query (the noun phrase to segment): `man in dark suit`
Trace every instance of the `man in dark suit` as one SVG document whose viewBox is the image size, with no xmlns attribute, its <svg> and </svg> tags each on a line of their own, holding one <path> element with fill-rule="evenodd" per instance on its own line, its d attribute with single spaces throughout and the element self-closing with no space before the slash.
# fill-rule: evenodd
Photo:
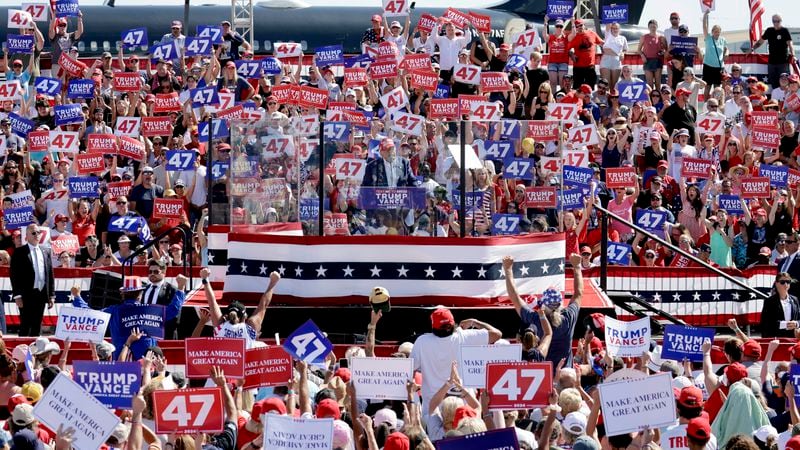
<svg viewBox="0 0 800 450">
<path fill-rule="evenodd" d="M 798 252 L 800 245 L 798 233 L 791 233 L 786 239 L 786 250 L 788 254 L 787 258 L 780 259 L 776 261 L 777 269 L 778 273 L 784 272 L 789 274 L 792 278 L 796 280 L 800 279 L 800 252 Z M 789 289 L 789 293 L 794 296 L 800 298 L 800 283 L 793 283 Z"/>
<path fill-rule="evenodd" d="M 148 278 L 150 283 L 145 290 L 142 296 L 141 303 L 146 305 L 155 304 L 167 306 L 174 305 L 173 301 L 179 294 L 178 289 L 172 284 L 164 280 L 166 273 L 166 265 L 161 259 L 151 259 L 148 263 Z M 178 317 L 173 318 L 165 323 L 165 339 L 175 339 L 174 334 L 176 330 Z"/>
<path fill-rule="evenodd" d="M 31 224 L 26 229 L 26 243 L 15 250 L 10 261 L 10 275 L 12 287 L 12 296 L 20 310 L 20 325 L 19 336 L 39 336 L 45 307 L 52 308 L 55 300 L 54 280 L 51 249 L 38 246 L 41 232 L 37 224 Z"/>
<path fill-rule="evenodd" d="M 776 276 L 774 287 L 774 294 L 765 300 L 762 309 L 760 323 L 760 329 L 762 337 L 766 338 L 781 337 L 794 337 L 795 331 L 800 323 L 800 302 L 797 297 L 790 295 L 789 290 L 794 280 L 788 273 L 782 272 Z"/>
<path fill-rule="evenodd" d="M 403 157 L 398 157 L 396 151 L 395 144 L 393 140 L 389 138 L 384 138 L 379 147 L 380 157 L 371 157 L 367 159 L 364 177 L 362 182 L 362 186 L 371 187 L 413 187 L 419 185 L 419 181 L 414 177 L 409 160 Z"/>
</svg>

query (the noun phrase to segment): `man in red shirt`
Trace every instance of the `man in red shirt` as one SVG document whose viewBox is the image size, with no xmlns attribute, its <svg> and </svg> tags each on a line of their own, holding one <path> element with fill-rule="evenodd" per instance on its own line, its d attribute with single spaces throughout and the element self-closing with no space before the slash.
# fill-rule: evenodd
<svg viewBox="0 0 800 450">
<path fill-rule="evenodd" d="M 597 74 L 595 68 L 595 62 L 596 52 L 595 45 L 603 45 L 604 41 L 593 31 L 585 29 L 584 21 L 581 18 L 574 21 L 576 35 L 569 42 L 568 47 L 569 55 L 573 62 L 573 88 L 578 89 L 581 84 L 587 84 L 591 86 L 595 86 L 597 78 Z"/>
</svg>

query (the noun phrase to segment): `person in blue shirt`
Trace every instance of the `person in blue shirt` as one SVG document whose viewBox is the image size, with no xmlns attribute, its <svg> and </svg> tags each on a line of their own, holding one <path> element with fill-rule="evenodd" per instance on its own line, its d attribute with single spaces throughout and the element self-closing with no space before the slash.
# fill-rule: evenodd
<svg viewBox="0 0 800 450">
<path fill-rule="evenodd" d="M 120 290 L 123 300 L 121 304 L 106 307 L 102 311 L 111 314 L 111 320 L 109 324 L 112 342 L 116 349 L 114 355 L 115 360 L 123 348 L 127 346 L 135 361 L 142 358 L 151 347 L 158 346 L 155 338 L 144 335 L 135 329 L 131 330 L 123 326 L 121 312 L 128 306 L 141 304 L 139 300 L 146 287 L 142 283 L 141 278 L 137 276 L 127 276 L 124 281 L 124 285 Z M 186 299 L 184 290 L 188 279 L 184 276 L 179 274 L 175 278 L 177 289 L 175 294 L 169 304 L 165 306 L 164 324 L 176 318 Z M 88 303 L 81 298 L 79 286 L 74 286 L 71 290 L 73 298 L 73 306 L 79 308 L 89 308 Z"/>
<path fill-rule="evenodd" d="M 24 68 L 22 59 L 15 59 L 9 66 L 8 53 L 8 48 L 3 48 L 5 68 L 9 69 L 5 73 L 7 81 L 19 80 L 23 100 L 27 102 L 29 97 L 29 84 L 31 77 L 31 71 L 33 67 L 33 54 L 31 54 L 27 67 Z"/>
</svg>

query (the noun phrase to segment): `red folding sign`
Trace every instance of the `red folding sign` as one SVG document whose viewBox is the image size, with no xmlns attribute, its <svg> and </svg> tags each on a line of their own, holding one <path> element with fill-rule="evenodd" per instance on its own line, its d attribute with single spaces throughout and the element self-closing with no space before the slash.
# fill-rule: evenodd
<svg viewBox="0 0 800 450">
<path fill-rule="evenodd" d="M 504 72 L 482 72 L 481 74 L 480 81 L 482 92 L 505 92 L 510 90 L 511 86 L 508 80 L 507 74 Z"/>
<path fill-rule="evenodd" d="M 447 98 L 449 99 L 431 99 L 429 104 L 428 113 L 430 118 L 453 119 L 457 118 L 459 115 L 459 100 L 457 99 Z"/>
<path fill-rule="evenodd" d="M 558 196 L 556 187 L 527 187 L 525 192 L 526 194 L 525 206 L 531 208 L 540 208 L 544 209 L 551 208 L 556 208 Z"/>
<path fill-rule="evenodd" d="M 420 15 L 418 23 L 416 28 L 423 31 L 430 33 L 436 24 L 437 20 L 433 15 L 426 13 L 421 15 Z"/>
<path fill-rule="evenodd" d="M 689 178 L 693 177 L 700 178 L 709 178 L 709 171 L 714 164 L 713 161 L 697 158 L 684 157 L 682 160 L 681 176 Z"/>
<path fill-rule="evenodd" d="M 459 28 L 463 28 L 470 20 L 470 16 L 454 8 L 451 7 L 446 10 L 442 16 L 446 18 L 451 20 L 454 25 Z"/>
<path fill-rule="evenodd" d="M 112 134 L 99 134 L 93 133 L 88 135 L 87 144 L 87 152 L 92 153 L 115 154 L 117 153 L 117 142 L 116 137 Z"/>
<path fill-rule="evenodd" d="M 156 434 L 173 434 L 218 433 L 222 431 L 224 415 L 222 393 L 219 387 L 213 388 L 195 388 L 176 390 L 157 390 L 153 392 L 153 406 Z M 206 377 L 210 376 L 206 372 Z"/>
<path fill-rule="evenodd" d="M 781 132 L 777 128 L 773 129 L 759 128 L 751 128 L 751 145 L 754 146 L 772 149 L 776 149 L 780 146 Z"/>
<path fill-rule="evenodd" d="M 154 201 L 152 216 L 153 219 L 183 219 L 183 214 L 184 202 L 180 199 L 176 199 L 156 198 Z"/>
<path fill-rule="evenodd" d="M 479 14 L 469 10 L 469 17 L 471 22 L 476 29 L 480 32 L 487 33 L 491 33 L 491 17 L 488 15 Z"/>
<path fill-rule="evenodd" d="M 559 121 L 555 120 L 542 120 L 538 121 L 532 120 L 528 122 L 528 131 L 527 136 L 540 141 L 557 141 L 559 136 Z"/>
<path fill-rule="evenodd" d="M 121 92 L 137 92 L 141 89 L 142 79 L 138 72 L 115 72 L 113 83 L 114 90 Z"/>
<path fill-rule="evenodd" d="M 749 177 L 741 180 L 741 197 L 745 199 L 760 198 L 769 198 L 770 194 L 770 179 L 767 177 Z"/>
<path fill-rule="evenodd" d="M 104 171 L 105 167 L 103 154 L 99 153 L 86 153 L 84 154 L 77 154 L 75 157 L 75 164 L 78 175 L 86 175 L 94 173 L 100 173 Z"/>
<path fill-rule="evenodd" d="M 531 409 L 548 405 L 548 397 L 553 387 L 551 362 L 538 363 L 532 362 L 506 362 L 504 363 L 489 363 L 486 367 L 486 383 L 489 400 L 488 408 L 493 410 L 500 409 Z"/>
<path fill-rule="evenodd" d="M 244 378 L 245 340 L 241 338 L 216 338 L 203 337 L 199 338 L 185 338 L 185 346 L 186 376 L 190 378 L 208 378 L 211 367 L 218 366 L 223 369 L 227 378 L 232 379 L 239 379 Z"/>
<path fill-rule="evenodd" d="M 245 381 L 243 387 L 245 389 L 285 385 L 292 377 L 293 372 L 291 358 L 281 346 L 272 346 L 249 349 L 246 351 L 245 368 Z"/>
<path fill-rule="evenodd" d="M 145 149 L 145 144 L 137 139 L 125 136 L 119 136 L 119 155 L 125 157 L 138 161 L 144 160 L 146 152 Z"/>
<path fill-rule="evenodd" d="M 167 116 L 160 117 L 142 117 L 141 130 L 142 135 L 147 137 L 160 136 L 171 136 L 173 129 L 171 118 Z"/>
<path fill-rule="evenodd" d="M 302 86 L 300 89 L 300 96 L 298 102 L 299 106 L 311 108 L 326 109 L 329 98 L 329 94 L 328 90 L 315 88 L 308 86 Z"/>
<path fill-rule="evenodd" d="M 28 150 L 31 152 L 44 152 L 49 149 L 50 141 L 50 132 L 45 130 L 46 131 L 33 131 L 29 132 L 28 137 Z"/>
<path fill-rule="evenodd" d="M 424 69 L 430 71 L 432 70 L 432 65 L 430 55 L 424 53 L 420 54 L 412 54 L 406 55 L 400 64 L 399 69 L 411 70 Z"/>
<path fill-rule="evenodd" d="M 429 92 L 435 92 L 438 85 L 438 77 L 436 73 L 425 70 L 413 70 L 410 72 L 411 78 L 411 84 L 412 88 L 419 88 Z"/>
<path fill-rule="evenodd" d="M 622 167 L 618 168 L 605 168 L 606 178 L 605 182 L 608 188 L 617 188 L 634 187 L 637 182 L 637 176 L 633 168 L 629 167 Z"/>
<path fill-rule="evenodd" d="M 173 92 L 168 94 L 157 94 L 155 100 L 153 112 L 158 113 L 177 112 L 181 111 L 181 106 L 179 98 L 177 92 Z"/>
<path fill-rule="evenodd" d="M 367 68 L 359 68 L 353 67 L 351 68 L 344 68 L 344 78 L 345 84 L 349 87 L 365 86 L 368 81 Z"/>
<path fill-rule="evenodd" d="M 112 201 L 121 196 L 128 196 L 132 187 L 132 181 L 122 181 L 118 182 L 107 183 L 106 186 Z"/>
<path fill-rule="evenodd" d="M 397 62 L 387 61 L 382 62 L 378 62 L 371 64 L 369 69 L 371 78 L 374 80 L 392 78 L 396 77 L 398 72 Z"/>
</svg>

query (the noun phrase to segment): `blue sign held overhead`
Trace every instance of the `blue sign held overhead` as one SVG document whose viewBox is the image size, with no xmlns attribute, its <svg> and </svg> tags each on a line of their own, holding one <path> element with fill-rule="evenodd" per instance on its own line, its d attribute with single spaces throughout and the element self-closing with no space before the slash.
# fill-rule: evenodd
<svg viewBox="0 0 800 450">
<path fill-rule="evenodd" d="M 788 185 L 789 166 L 775 166 L 767 164 L 761 164 L 759 167 L 759 172 L 760 176 L 769 178 L 771 187 L 784 188 Z"/>
<path fill-rule="evenodd" d="M 80 12 L 78 0 L 57 0 L 54 6 L 55 14 L 57 18 L 68 17 L 78 17 Z"/>
<path fill-rule="evenodd" d="M 653 210 L 648 210 L 638 209 L 636 217 L 636 224 L 643 228 L 647 231 L 662 237 L 664 236 L 664 226 L 668 219 L 667 211 Z"/>
<path fill-rule="evenodd" d="M 211 105 L 218 105 L 220 102 L 218 92 L 215 86 L 191 89 L 190 94 L 192 101 L 192 106 L 195 108 Z"/>
<path fill-rule="evenodd" d="M 213 44 L 210 38 L 204 37 L 187 37 L 184 48 L 185 52 L 185 56 L 207 56 L 213 54 Z"/>
<path fill-rule="evenodd" d="M 357 67 L 358 68 L 367 68 L 372 61 L 372 59 L 369 55 L 365 54 L 361 54 L 353 57 L 345 58 L 344 63 L 345 68 Z"/>
<path fill-rule="evenodd" d="M 152 62 L 157 62 L 160 60 L 169 60 L 173 59 L 177 57 L 178 53 L 177 47 L 175 41 L 171 41 L 171 42 L 155 45 L 151 49 L 150 53 Z"/>
<path fill-rule="evenodd" d="M 560 201 L 560 209 L 567 210 L 577 209 L 581 209 L 585 206 L 584 203 L 584 198 L 585 196 L 583 190 L 579 188 L 566 190 L 561 192 Z"/>
<path fill-rule="evenodd" d="M 225 120 L 219 119 L 212 119 L 213 128 L 211 137 L 216 140 L 228 137 L 230 132 Z M 209 138 L 208 121 L 203 121 L 198 123 L 198 140 L 201 142 L 208 142 Z"/>
<path fill-rule="evenodd" d="M 567 20 L 572 17 L 575 6 L 575 0 L 547 0 L 547 15 L 550 20 L 560 19 Z"/>
<path fill-rule="evenodd" d="M 301 360 L 309 364 L 318 365 L 324 363 L 325 357 L 333 350 L 333 345 L 311 319 L 310 319 L 302 325 L 287 337 L 283 344 L 284 350 L 296 359 Z"/>
<path fill-rule="evenodd" d="M 34 122 L 13 112 L 8 114 L 7 118 L 9 119 L 11 127 L 12 132 L 17 135 L 21 137 L 26 138 L 29 132 L 34 128 Z"/>
<path fill-rule="evenodd" d="M 140 27 L 127 30 L 121 33 L 121 41 L 125 48 L 130 48 L 140 46 L 149 46 L 147 31 L 147 27 Z"/>
<path fill-rule="evenodd" d="M 62 85 L 62 81 L 59 79 L 44 77 L 37 77 L 35 85 L 36 92 L 40 94 L 44 94 L 50 96 L 54 96 L 61 92 Z"/>
<path fill-rule="evenodd" d="M 566 186 L 590 187 L 592 179 L 594 174 L 593 169 L 566 165 L 563 168 L 563 184 Z"/>
<path fill-rule="evenodd" d="M 316 67 L 322 67 L 328 65 L 343 65 L 345 61 L 344 60 L 343 45 L 332 45 L 317 48 L 315 49 L 316 63 Z"/>
<path fill-rule="evenodd" d="M 237 60 L 235 62 L 237 74 L 242 77 L 248 79 L 256 79 L 261 78 L 263 70 L 261 62 L 256 60 Z"/>
<path fill-rule="evenodd" d="M 509 72 L 513 70 L 516 70 L 523 73 L 528 61 L 524 56 L 517 54 L 511 54 L 508 58 L 504 71 Z"/>
<path fill-rule="evenodd" d="M 198 25 L 196 29 L 196 36 L 203 38 L 210 38 L 213 44 L 221 44 L 223 41 L 222 30 L 220 26 L 210 25 Z"/>
<path fill-rule="evenodd" d="M 511 214 L 494 214 L 492 217 L 492 235 L 518 235 L 521 231 L 520 224 L 522 217 L 521 215 Z"/>
<path fill-rule="evenodd" d="M 94 81 L 90 79 L 74 79 L 69 82 L 68 86 L 67 97 L 72 99 L 77 98 L 94 98 L 95 85 Z"/>
<path fill-rule="evenodd" d="M 16 208 L 6 209 L 3 216 L 5 223 L 5 228 L 8 230 L 14 230 L 22 228 L 34 222 L 33 207 L 31 206 Z"/>
<path fill-rule="evenodd" d="M 70 194 L 70 198 L 99 198 L 99 181 L 97 177 L 93 176 L 89 176 L 85 177 L 70 177 L 68 181 L 69 190 Z"/>
<path fill-rule="evenodd" d="M 519 445 L 516 433 L 513 427 L 499 429 L 463 436 L 444 439 L 436 442 L 436 450 L 483 450 L 490 449 L 519 450 Z"/>
<path fill-rule="evenodd" d="M 141 385 L 141 364 L 137 362 L 107 362 L 85 361 L 73 361 L 74 374 L 73 378 L 76 382 L 105 406 L 110 409 L 131 409 L 133 398 L 139 390 Z"/>
<path fill-rule="evenodd" d="M 698 37 L 693 37 L 671 36 L 670 43 L 672 47 L 671 53 L 675 55 L 695 55 L 698 42 Z"/>
<path fill-rule="evenodd" d="M 282 64 L 277 58 L 271 57 L 267 57 L 261 60 L 263 73 L 269 75 L 277 75 L 281 74 L 282 70 Z"/>
<path fill-rule="evenodd" d="M 637 81 L 629 82 L 625 81 L 617 84 L 617 88 L 619 93 L 620 102 L 624 104 L 631 104 L 637 101 L 646 101 L 648 98 L 647 84 L 643 81 Z"/>
<path fill-rule="evenodd" d="M 714 328 L 699 328 L 676 325 L 666 325 L 664 332 L 664 337 L 662 346 L 661 357 L 665 359 L 670 359 L 681 361 L 685 358 L 691 361 L 703 361 L 702 345 L 706 342 L 713 342 L 715 333 Z"/>
<path fill-rule="evenodd" d="M 350 129 L 349 123 L 345 122 L 325 122 L 324 125 L 323 133 L 325 141 L 345 142 L 349 141 Z"/>
<path fill-rule="evenodd" d="M 166 154 L 166 164 L 165 169 L 168 171 L 178 171 L 193 170 L 196 157 L 196 153 L 192 150 L 168 150 Z"/>
<path fill-rule="evenodd" d="M 630 264 L 630 256 L 632 252 L 632 247 L 626 243 L 608 242 L 608 249 L 607 253 L 609 262 L 618 265 L 626 266 Z"/>
<path fill-rule="evenodd" d="M 627 24 L 628 22 L 629 8 L 627 4 L 613 4 L 602 6 L 601 13 L 601 23 L 604 24 L 616 23 L 623 24 Z"/>
<path fill-rule="evenodd" d="M 513 158 L 504 167 L 503 176 L 507 178 L 514 179 L 532 180 L 535 160 L 531 158 Z"/>
<path fill-rule="evenodd" d="M 20 35 L 8 34 L 6 42 L 7 49 L 9 53 L 17 53 L 30 54 L 33 52 L 34 40 L 34 35 Z"/>
<path fill-rule="evenodd" d="M 744 212 L 742 205 L 742 201 L 740 197 L 735 195 L 727 195 L 721 194 L 718 198 L 719 209 L 724 209 L 728 214 L 735 215 L 742 215 Z"/>
<path fill-rule="evenodd" d="M 55 117 L 55 122 L 57 126 L 82 123 L 85 120 L 82 111 L 81 105 L 77 103 L 71 103 L 64 105 L 56 105 L 54 109 Z"/>
<path fill-rule="evenodd" d="M 118 312 L 119 316 L 119 321 L 123 330 L 121 334 L 127 336 L 133 328 L 137 328 L 151 338 L 164 339 L 164 325 L 166 313 L 164 305 L 148 305 L 127 303 L 119 306 Z"/>
</svg>

